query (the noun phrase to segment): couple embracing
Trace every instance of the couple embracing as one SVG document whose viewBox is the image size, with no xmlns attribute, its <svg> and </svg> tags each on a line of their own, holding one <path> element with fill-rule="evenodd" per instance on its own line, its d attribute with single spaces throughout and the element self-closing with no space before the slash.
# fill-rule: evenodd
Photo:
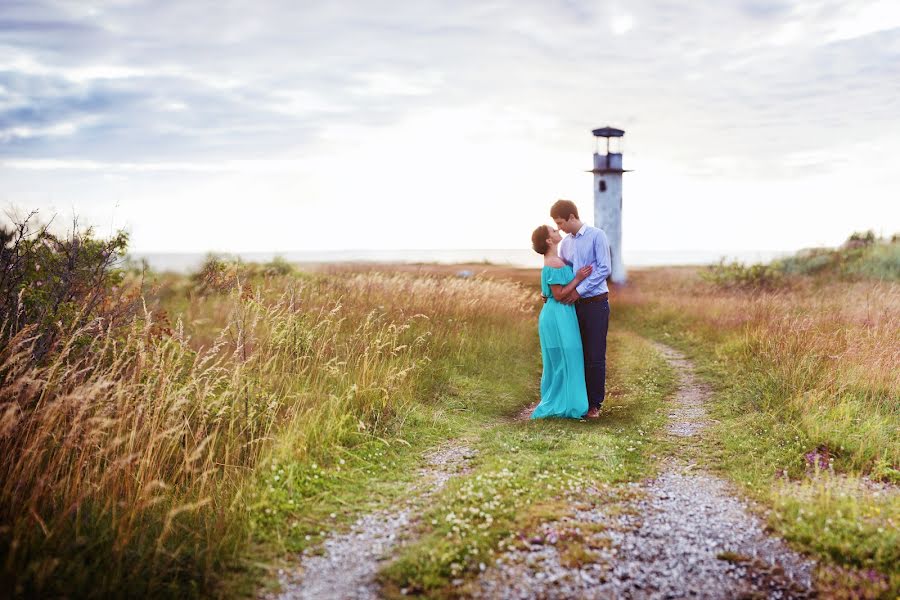
<svg viewBox="0 0 900 600">
<path fill-rule="evenodd" d="M 584 224 L 580 219 L 575 204 L 567 200 L 558 200 L 551 208 L 550 214 L 557 227 L 542 225 L 532 233 L 532 243 L 534 250 L 545 257 L 541 276 L 541 287 L 545 303 L 541 311 L 538 324 L 543 364 L 541 383 L 541 400 L 530 418 L 558 417 L 579 418 L 594 418 L 598 416 L 605 396 L 606 342 L 610 313 L 607 280 L 611 270 L 610 251 L 606 235 L 601 229 Z M 563 239 L 559 231 L 569 234 Z"/>
</svg>

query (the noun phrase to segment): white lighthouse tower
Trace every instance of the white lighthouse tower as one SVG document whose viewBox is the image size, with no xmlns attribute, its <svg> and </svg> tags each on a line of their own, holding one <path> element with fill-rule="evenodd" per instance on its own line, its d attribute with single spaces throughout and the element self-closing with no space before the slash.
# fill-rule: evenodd
<svg viewBox="0 0 900 600">
<path fill-rule="evenodd" d="M 625 131 L 607 126 L 591 131 L 595 137 L 595 152 L 593 156 L 593 164 L 594 202 L 594 225 L 604 231 L 608 239 L 611 255 L 611 280 L 616 283 L 625 283 L 626 273 L 622 255 L 622 189 L 623 173 L 629 171 L 623 170 L 621 141 Z M 605 144 L 600 140 L 605 137 Z"/>
</svg>

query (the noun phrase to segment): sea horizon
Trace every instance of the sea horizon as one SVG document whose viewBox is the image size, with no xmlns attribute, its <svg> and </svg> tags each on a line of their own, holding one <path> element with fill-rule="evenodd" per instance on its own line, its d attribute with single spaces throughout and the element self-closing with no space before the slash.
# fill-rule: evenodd
<svg viewBox="0 0 900 600">
<path fill-rule="evenodd" d="M 250 262 L 268 262 L 278 257 L 292 263 L 389 263 L 412 264 L 418 263 L 461 264 L 484 263 L 527 268 L 540 266 L 540 258 L 532 249 L 401 249 L 397 250 L 353 249 L 349 250 L 224 252 L 133 252 L 128 254 L 129 259 L 135 261 L 146 260 L 150 268 L 158 271 L 187 272 L 197 269 L 210 254 Z M 793 253 L 789 251 L 755 250 L 641 250 L 624 252 L 625 263 L 628 268 L 689 265 L 699 266 L 717 263 L 722 260 L 746 263 L 764 263 Z"/>
</svg>

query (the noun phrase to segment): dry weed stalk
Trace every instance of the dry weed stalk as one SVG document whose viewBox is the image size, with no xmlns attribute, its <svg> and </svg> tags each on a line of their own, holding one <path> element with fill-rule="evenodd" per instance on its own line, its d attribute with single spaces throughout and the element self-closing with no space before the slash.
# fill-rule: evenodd
<svg viewBox="0 0 900 600">
<path fill-rule="evenodd" d="M 369 273 L 338 278 L 269 278 L 255 289 L 238 280 L 229 294 L 193 295 L 173 327 L 160 327 L 151 311 L 135 317 L 128 327 L 94 334 L 86 348 L 74 344 L 85 337 L 73 330 L 52 361 L 40 366 L 30 360 L 38 335 L 32 327 L 21 330 L 0 352 L 0 466 L 0 523 L 8 550 L 7 568 L 26 567 L 50 579 L 59 565 L 54 558 L 81 546 L 110 554 L 110 564 L 126 573 L 135 568 L 128 560 L 139 560 L 144 571 L 183 570 L 186 555 L 205 574 L 217 560 L 235 522 L 241 519 L 240 491 L 273 439 L 287 434 L 297 456 L 326 449 L 350 432 L 377 435 L 395 425 L 414 398 L 418 368 L 452 345 L 452 336 L 479 321 L 488 322 L 519 317 L 532 300 L 522 288 L 489 281 L 462 281 Z M 180 291 L 162 290 L 161 296 L 177 297 Z"/>
<path fill-rule="evenodd" d="M 900 449 L 895 441 L 900 393 L 900 284 L 888 282 L 835 282 L 828 284 L 801 281 L 787 289 L 772 291 L 745 291 L 723 290 L 702 282 L 688 269 L 669 269 L 637 274 L 635 284 L 617 291 L 624 302 L 648 309 L 654 305 L 676 320 L 687 318 L 721 334 L 742 333 L 746 362 L 764 365 L 778 391 L 773 401 L 789 405 L 802 425 L 817 435 L 827 437 L 854 454 L 853 462 L 861 467 L 880 459 L 892 465 L 900 465 Z"/>
</svg>

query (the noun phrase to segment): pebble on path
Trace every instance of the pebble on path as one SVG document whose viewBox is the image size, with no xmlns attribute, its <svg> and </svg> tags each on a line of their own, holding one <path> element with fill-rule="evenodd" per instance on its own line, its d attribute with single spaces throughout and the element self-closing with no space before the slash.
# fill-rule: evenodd
<svg viewBox="0 0 900 600">
<path fill-rule="evenodd" d="M 656 479 L 619 486 L 621 498 L 611 497 L 607 505 L 598 491 L 600 503 L 557 522 L 543 523 L 542 536 L 514 545 L 467 588 L 467 594 L 477 598 L 533 599 L 578 598 L 804 598 L 813 596 L 812 563 L 766 533 L 764 525 L 719 477 L 693 471 L 694 465 L 669 458 Z M 709 423 L 703 405 L 710 392 L 695 380 L 691 363 L 675 349 L 655 344 L 679 375 L 679 387 L 671 408 L 666 433 L 685 447 Z M 551 532 L 560 530 L 594 532 L 584 537 L 591 559 L 570 567 L 561 554 L 562 544 L 552 542 Z"/>
<path fill-rule="evenodd" d="M 474 450 L 462 445 L 451 443 L 440 447 L 425 456 L 426 466 L 420 470 L 417 482 L 410 491 L 409 497 L 400 508 L 387 509 L 373 512 L 359 518 L 347 533 L 334 534 L 327 537 L 320 549 L 304 552 L 297 568 L 279 573 L 280 593 L 262 595 L 268 600 L 318 599 L 333 598 L 366 600 L 379 598 L 379 589 L 375 577 L 383 560 L 390 558 L 393 551 L 402 542 L 403 534 L 410 530 L 418 502 L 441 490 L 452 477 L 467 470 L 467 462 L 475 456 Z"/>
</svg>

